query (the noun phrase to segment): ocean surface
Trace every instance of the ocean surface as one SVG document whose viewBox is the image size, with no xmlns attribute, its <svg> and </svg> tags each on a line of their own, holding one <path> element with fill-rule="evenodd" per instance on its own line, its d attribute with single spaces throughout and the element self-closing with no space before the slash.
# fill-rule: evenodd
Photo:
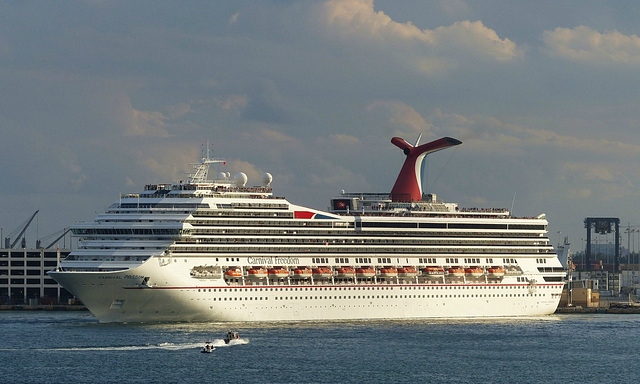
<svg viewBox="0 0 640 384">
<path fill-rule="evenodd" d="M 607 383 L 636 381 L 640 373 L 640 315 L 560 315 L 526 318 L 478 320 L 364 321 L 334 322 L 100 324 L 87 312 L 54 312 L 0 311 L 0 382 L 6 383 L 374 383 Z M 238 330 L 242 340 L 232 345 L 225 345 L 222 339 L 229 329 Z M 199 353 L 206 340 L 213 342 L 217 349 L 211 354 Z"/>
</svg>

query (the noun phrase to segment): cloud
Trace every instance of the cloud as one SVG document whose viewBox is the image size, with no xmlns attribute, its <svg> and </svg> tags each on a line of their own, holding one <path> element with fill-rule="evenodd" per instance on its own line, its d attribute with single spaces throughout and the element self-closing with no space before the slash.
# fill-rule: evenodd
<svg viewBox="0 0 640 384">
<path fill-rule="evenodd" d="M 360 140 L 356 137 L 350 135 L 342 134 L 333 134 L 329 136 L 329 138 L 333 143 L 342 145 L 346 145 L 351 146 L 360 144 Z"/>
<path fill-rule="evenodd" d="M 246 104 L 243 113 L 244 117 L 252 120 L 270 123 L 287 123 L 290 117 L 287 112 L 287 108 L 283 102 L 283 98 L 276 85 L 271 79 L 259 79 L 254 82 L 249 91 Z"/>
<path fill-rule="evenodd" d="M 294 144 L 298 143 L 298 140 L 291 136 L 285 134 L 276 130 L 264 127 L 258 128 L 259 139 L 260 141 L 264 140 L 273 142 Z"/>
<path fill-rule="evenodd" d="M 464 142 L 473 145 L 475 149 L 492 152 L 498 149 L 502 152 L 509 151 L 524 151 L 531 148 L 553 148 L 568 151 L 576 151 L 601 155 L 608 155 L 615 153 L 624 157 L 635 157 L 640 156 L 640 145 L 628 142 L 603 138 L 591 138 L 559 133 L 551 130 L 524 126 L 507 122 L 493 116 L 465 116 L 457 114 L 448 114 L 437 109 L 429 118 L 433 123 L 435 130 L 453 132 Z"/>
<path fill-rule="evenodd" d="M 427 136 L 432 136 L 431 131 L 432 126 L 413 108 L 399 101 L 377 101 L 370 103 L 367 107 L 367 111 L 382 114 L 394 129 L 393 135 L 403 137 L 416 135 L 422 133 L 427 133 Z"/>
<path fill-rule="evenodd" d="M 238 22 L 238 17 L 239 19 L 240 12 L 236 12 L 229 18 L 228 23 L 230 25 L 232 25 Z"/>
<path fill-rule="evenodd" d="M 551 55 L 575 61 L 599 63 L 613 62 L 636 65 L 640 64 L 640 37 L 636 35 L 625 35 L 615 30 L 603 33 L 586 26 L 579 26 L 573 29 L 563 28 L 557 28 L 552 31 L 545 31 L 543 37 L 545 46 Z"/>
<path fill-rule="evenodd" d="M 161 112 L 147 111 L 139 111 L 132 108 L 130 123 L 126 127 L 126 134 L 134 136 L 145 136 L 168 137 L 168 133 L 165 128 L 165 123 L 166 117 Z"/>
<path fill-rule="evenodd" d="M 523 56 L 523 50 L 507 38 L 501 39 L 494 30 L 488 28 L 480 21 L 460 21 L 448 26 L 442 26 L 431 30 L 418 28 L 410 22 L 399 23 L 383 12 L 375 10 L 373 0 L 330 0 L 322 4 L 321 20 L 324 24 L 327 35 L 338 38 L 349 44 L 356 44 L 360 47 L 365 43 L 371 49 L 386 51 L 390 55 L 397 55 L 397 60 L 409 60 L 415 69 L 427 73 L 441 71 L 456 63 L 463 63 L 462 58 L 467 57 L 502 62 L 508 62 Z"/>
<path fill-rule="evenodd" d="M 245 107 L 247 104 L 247 95 L 232 95 L 225 98 L 215 98 L 215 102 L 221 109 L 226 110 L 240 109 Z"/>
</svg>

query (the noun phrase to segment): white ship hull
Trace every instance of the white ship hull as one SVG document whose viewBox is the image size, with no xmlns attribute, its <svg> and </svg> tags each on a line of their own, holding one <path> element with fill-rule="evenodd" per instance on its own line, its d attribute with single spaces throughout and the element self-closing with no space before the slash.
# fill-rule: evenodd
<svg viewBox="0 0 640 384">
<path fill-rule="evenodd" d="M 271 321 L 430 318 L 504 317 L 549 315 L 556 310 L 562 289 L 562 283 L 546 284 L 509 283 L 508 277 L 501 282 L 472 281 L 419 283 L 415 281 L 425 280 L 387 282 L 383 284 L 365 283 L 332 284 L 325 281 L 298 283 L 293 279 L 266 285 L 230 285 L 223 279 L 175 279 L 181 275 L 188 276 L 187 266 L 160 266 L 159 259 L 151 259 L 140 267 L 120 272 L 52 272 L 52 276 L 77 296 L 101 322 L 216 321 Z M 144 276 L 153 276 L 148 285 L 142 284 Z"/>
</svg>

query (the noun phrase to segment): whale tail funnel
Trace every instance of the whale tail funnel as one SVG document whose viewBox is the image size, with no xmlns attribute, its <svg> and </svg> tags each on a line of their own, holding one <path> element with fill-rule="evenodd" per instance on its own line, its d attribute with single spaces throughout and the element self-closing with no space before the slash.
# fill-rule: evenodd
<svg viewBox="0 0 640 384">
<path fill-rule="evenodd" d="M 424 157 L 428 154 L 450 147 L 459 145 L 463 142 L 450 137 L 444 137 L 434 141 L 418 146 L 413 146 L 400 137 L 393 137 L 390 142 L 402 149 L 406 157 L 405 161 L 391 192 L 391 200 L 394 202 L 404 202 L 421 201 L 422 197 L 422 168 Z"/>
</svg>

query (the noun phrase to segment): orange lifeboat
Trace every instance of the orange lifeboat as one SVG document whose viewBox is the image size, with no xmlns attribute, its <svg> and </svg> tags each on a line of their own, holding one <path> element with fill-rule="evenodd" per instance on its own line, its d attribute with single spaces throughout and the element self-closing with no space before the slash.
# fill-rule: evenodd
<svg viewBox="0 0 640 384">
<path fill-rule="evenodd" d="M 423 275 L 430 276 L 441 276 L 445 274 L 445 271 L 443 267 L 437 267 L 431 266 L 429 267 L 424 268 L 420 271 L 422 271 Z"/>
<path fill-rule="evenodd" d="M 303 268 L 297 268 L 293 270 L 293 275 L 292 277 L 296 279 L 306 279 L 311 277 L 312 275 L 312 271 L 305 267 Z"/>
<path fill-rule="evenodd" d="M 379 271 L 379 276 L 383 278 L 394 278 L 398 276 L 398 271 L 396 268 L 390 267 L 384 267 L 386 268 L 381 268 Z"/>
<path fill-rule="evenodd" d="M 453 267 L 448 269 L 448 273 L 449 277 L 460 278 L 462 278 L 465 274 L 465 270 L 462 268 L 457 267 Z"/>
<path fill-rule="evenodd" d="M 356 271 L 356 276 L 359 278 L 371 278 L 375 276 L 376 274 L 375 269 L 374 269 L 370 267 L 361 267 L 363 268 L 358 268 Z"/>
<path fill-rule="evenodd" d="M 247 270 L 247 278 L 252 279 L 262 279 L 267 277 L 267 272 L 265 269 L 261 268 L 253 268 Z"/>
<path fill-rule="evenodd" d="M 490 278 L 500 278 L 504 276 L 505 275 L 505 271 L 503 268 L 499 267 L 494 267 L 492 268 L 488 268 L 487 271 L 487 276 Z"/>
<path fill-rule="evenodd" d="M 467 268 L 465 271 L 466 276 L 469 277 L 475 277 L 473 278 L 482 277 L 484 274 L 484 272 L 482 268 L 476 267 L 470 267 L 472 268 Z"/>
<path fill-rule="evenodd" d="M 242 276 L 242 273 L 240 269 L 238 268 L 233 268 L 235 269 L 230 269 L 225 272 L 225 277 L 232 278 L 237 278 Z"/>
<path fill-rule="evenodd" d="M 398 268 L 398 276 L 401 278 L 415 278 L 418 274 L 418 272 L 414 267 L 410 266 L 406 266 L 404 267 Z"/>
<path fill-rule="evenodd" d="M 353 268 L 351 267 L 342 267 L 337 269 L 337 277 L 340 278 L 352 278 L 355 276 L 355 272 Z"/>
<path fill-rule="evenodd" d="M 268 270 L 268 275 L 271 277 L 280 278 L 284 278 L 289 276 L 289 271 L 285 268 L 280 267 L 276 268 L 272 268 Z"/>
<path fill-rule="evenodd" d="M 326 267 L 318 267 L 312 269 L 312 276 L 316 279 L 325 279 L 329 278 L 333 275 L 333 271 L 330 268 Z"/>
</svg>

